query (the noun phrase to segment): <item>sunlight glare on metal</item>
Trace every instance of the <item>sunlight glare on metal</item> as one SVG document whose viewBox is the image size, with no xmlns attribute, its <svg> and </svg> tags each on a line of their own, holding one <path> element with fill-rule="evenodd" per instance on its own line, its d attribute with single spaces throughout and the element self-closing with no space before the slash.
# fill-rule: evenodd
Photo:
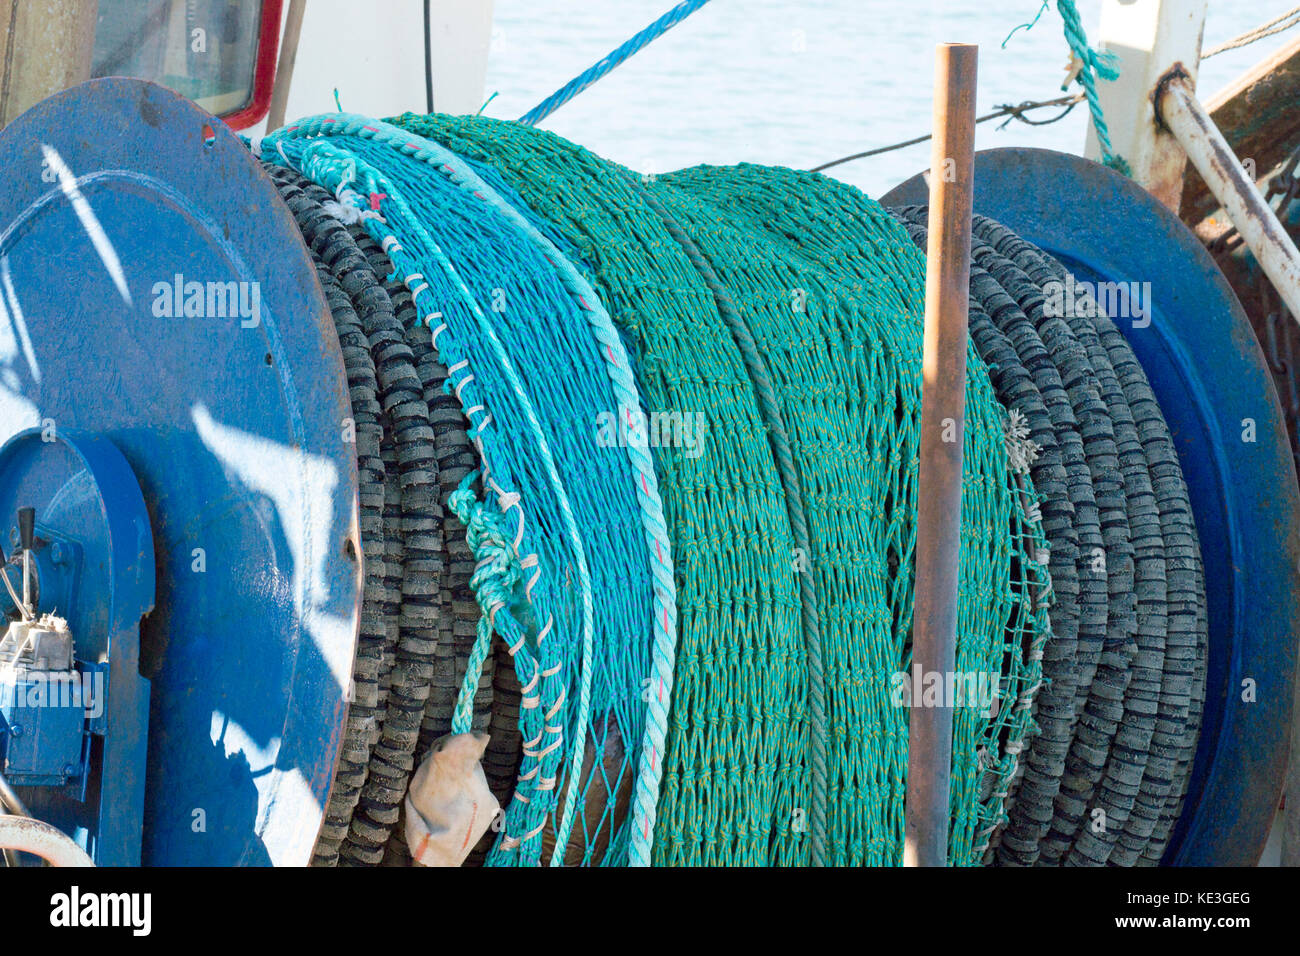
<svg viewBox="0 0 1300 956">
<path fill-rule="evenodd" d="M 77 181 L 57 151 L 47 144 L 42 144 L 42 149 L 47 165 L 56 175 L 62 190 L 69 200 L 81 223 L 125 303 L 130 308 L 133 304 L 123 268 L 114 248 L 88 202 L 78 188 Z"/>
<path fill-rule="evenodd" d="M 37 383 L 41 382 L 41 374 L 28 333 L 27 326 L 12 281 L 8 257 L 2 257 L 0 261 L 0 283 L 3 287 L 3 296 L 0 300 L 0 361 L 5 364 L 6 379 L 12 374 L 12 362 L 20 347 L 27 362 L 33 381 Z"/>
</svg>

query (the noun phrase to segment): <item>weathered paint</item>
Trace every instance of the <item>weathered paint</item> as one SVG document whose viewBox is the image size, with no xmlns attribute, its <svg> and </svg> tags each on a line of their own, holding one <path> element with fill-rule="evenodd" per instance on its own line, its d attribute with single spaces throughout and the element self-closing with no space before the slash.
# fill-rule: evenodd
<svg viewBox="0 0 1300 956">
<path fill-rule="evenodd" d="M 1300 253 L 1275 213 L 1196 97 L 1184 71 L 1177 64 L 1161 81 L 1154 95 L 1158 121 L 1172 132 L 1218 200 L 1294 317 L 1300 322 Z"/>
</svg>

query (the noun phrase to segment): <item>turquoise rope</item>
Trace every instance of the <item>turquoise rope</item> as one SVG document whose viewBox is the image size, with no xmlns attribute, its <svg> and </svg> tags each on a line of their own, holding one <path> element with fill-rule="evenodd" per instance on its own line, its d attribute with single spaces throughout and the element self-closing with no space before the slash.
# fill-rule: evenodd
<svg viewBox="0 0 1300 956">
<path fill-rule="evenodd" d="M 1127 162 L 1113 150 L 1108 130 L 1096 85 L 1096 78 L 1113 81 L 1119 77 L 1119 71 L 1114 54 L 1095 50 L 1088 43 L 1081 19 L 1073 0 L 1057 0 L 1057 6 L 1063 20 L 1066 39 L 1074 55 L 1084 63 L 1078 75 L 1078 81 L 1084 90 L 1093 124 L 1097 134 L 1104 164 L 1127 175 L 1131 172 Z"/>
<path fill-rule="evenodd" d="M 568 497 L 556 469 L 554 459 L 536 413 L 508 354 L 469 290 L 444 253 L 412 213 L 395 184 L 376 169 L 323 140 L 314 140 L 301 151 L 301 172 L 337 194 L 355 180 L 364 183 L 370 195 L 382 195 L 381 206 L 390 205 L 401 211 L 401 219 L 412 227 L 473 314 L 524 413 L 527 426 L 559 508 L 566 536 L 576 563 L 582 616 L 583 688 L 579 701 L 579 727 L 585 729 L 590 705 L 589 686 L 593 623 L 592 586 L 584 549 Z M 341 119 L 336 115 L 312 118 L 272 135 L 287 138 L 294 133 L 301 137 L 325 131 Z M 570 801 L 564 808 L 551 865 L 561 864 L 576 802 Z M 395 235 L 381 227 L 377 218 L 366 218 L 366 227 L 383 245 L 391 259 L 402 251 Z M 525 799 L 526 817 L 539 826 L 525 832 L 524 840 L 540 834 L 539 814 L 544 820 L 545 806 L 539 800 Z M 557 686 L 562 661 L 535 671 L 531 679 L 548 679 Z M 559 686 L 554 709 L 544 715 L 548 721 L 563 709 L 565 700 Z M 580 772 L 584 743 L 578 742 L 573 746 L 575 767 L 570 772 Z M 536 778 L 529 781 L 535 786 L 546 781 L 539 768 Z M 355 193 L 353 201 L 358 208 L 363 208 L 364 198 Z M 549 727 L 541 728 L 534 739 L 540 743 Z M 429 302 L 425 315 L 436 311 L 437 303 Z M 450 365 L 468 368 L 468 358 Z M 281 149 L 285 144 L 273 140 L 272 148 Z M 413 297 L 420 297 L 417 288 L 412 290 Z M 468 374 L 460 382 L 469 382 Z"/>
<path fill-rule="evenodd" d="M 463 479 L 457 490 L 449 498 L 449 506 L 466 527 L 467 543 L 477 562 L 469 582 L 482 612 L 476 627 L 476 637 L 457 700 L 452 725 L 452 734 L 462 734 L 471 731 L 474 712 L 474 699 L 483 666 L 489 652 L 494 631 L 501 634 L 512 646 L 523 633 L 507 610 L 514 591 L 522 580 L 523 571 L 499 513 L 493 514 L 484 503 L 477 500 L 471 488 L 478 474 L 473 471 Z"/>
<path fill-rule="evenodd" d="M 1084 90 L 1091 118 L 1105 165 L 1126 175 L 1132 174 L 1129 165 L 1125 159 L 1114 152 L 1096 84 L 1097 78 L 1109 81 L 1117 80 L 1120 71 L 1116 65 L 1117 59 L 1113 53 L 1098 51 L 1089 45 L 1081 17 L 1073 0 L 1057 0 L 1057 8 L 1063 20 L 1065 37 L 1072 53 L 1083 63 L 1076 80 Z M 1049 5 L 1049 0 L 1043 0 L 1042 5 L 1031 22 L 1017 26 L 1003 41 L 1002 48 L 1017 31 L 1032 29 Z"/>
<path fill-rule="evenodd" d="M 630 864 L 648 864 L 667 723 L 675 642 L 676 605 L 667 532 L 651 458 L 646 448 L 629 441 L 625 447 L 637 476 L 635 484 L 646 541 L 650 550 L 654 603 L 653 681 L 657 686 L 648 703 L 634 803 Z M 474 172 L 464 160 L 437 144 L 385 124 L 355 116 L 328 116 L 302 122 L 290 130 L 299 136 L 320 134 L 357 135 L 383 142 L 429 164 L 478 199 L 490 202 L 533 241 L 557 270 L 565 287 L 578 299 L 594 335 L 621 408 L 640 408 L 640 399 L 622 341 L 593 289 L 554 244 Z M 581 746 L 573 750 L 565 807 L 551 864 L 561 863 L 577 797 L 583 751 Z M 491 634 L 491 626 L 481 626 L 475 659 L 466 675 L 462 702 L 471 698 Z M 590 708 L 591 648 L 585 639 L 579 726 L 585 727 Z M 374 179 L 373 190 L 394 194 L 390 182 Z M 485 599 L 485 613 L 491 614 L 500 607 L 500 597 Z M 363 200 L 357 195 L 352 202 L 362 208 Z"/>
</svg>

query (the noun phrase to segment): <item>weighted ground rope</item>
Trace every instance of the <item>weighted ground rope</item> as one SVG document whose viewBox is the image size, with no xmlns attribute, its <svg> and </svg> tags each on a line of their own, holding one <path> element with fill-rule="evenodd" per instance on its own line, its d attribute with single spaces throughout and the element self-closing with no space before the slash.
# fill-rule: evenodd
<svg viewBox="0 0 1300 956">
<path fill-rule="evenodd" d="M 627 172 L 555 137 L 487 120 L 406 116 L 399 122 L 497 170 L 535 211 L 558 228 L 579 253 L 611 315 L 628 334 L 650 407 L 708 411 L 710 448 L 698 459 L 660 453 L 665 503 L 678 560 L 681 618 L 676 684 L 655 854 L 658 863 L 802 863 L 810 858 L 807 636 L 799 624 L 789 509 L 755 384 L 719 303 L 731 302 L 754 336 L 783 418 L 806 506 L 812 554 L 802 556 L 831 590 L 818 596 L 827 680 L 828 862 L 896 862 L 900 856 L 907 709 L 890 704 L 890 677 L 907 667 L 915 487 L 914 444 L 918 418 L 921 258 L 879 206 L 822 178 L 751 167 L 682 173 L 633 186 Z M 1006 455 L 1003 417 L 977 357 L 973 358 L 960 668 L 996 673 L 1010 690 L 996 716 L 965 708 L 956 721 L 953 860 L 973 863 L 995 825 L 1028 723 L 1039 650 L 1046 635 L 1045 577 L 1036 571 L 1033 525 L 1024 516 Z M 791 237 L 800 233 L 838 255 L 859 245 L 877 251 L 869 279 L 841 274 Z M 668 220 L 643 198 L 644 189 L 669 213 Z M 771 228 L 774 215 L 799 227 Z M 848 201 L 838 220 L 829 210 Z"/>
<path fill-rule="evenodd" d="M 1186 790 L 1203 701 L 1207 644 L 1203 574 L 1191 511 L 1172 439 L 1139 363 L 1119 331 L 1083 287 L 1068 301 L 1062 287 L 1073 279 L 1059 263 L 993 221 L 976 216 L 973 229 L 970 334 L 989 366 L 1002 403 L 1023 415 L 1040 450 L 1031 468 L 1040 495 L 1057 601 L 1036 716 L 1041 731 L 1032 739 L 1007 826 L 996 838 L 996 862 L 1020 864 L 1155 864 L 1162 855 Z M 924 206 L 896 210 L 919 246 L 926 238 Z"/>
<path fill-rule="evenodd" d="M 469 434 L 469 426 L 454 396 L 446 393 L 447 371 L 422 336 L 412 334 L 419 325 L 408 289 L 395 277 L 390 260 L 367 233 L 354 224 L 348 230 L 390 296 L 397 322 L 407 332 L 434 435 L 439 501 L 444 519 L 442 542 L 445 556 L 439 607 L 439 637 L 428 694 L 413 756 L 416 762 L 438 738 L 453 730 L 453 711 L 473 652 L 478 612 L 470 582 L 475 560 L 451 505 L 451 497 L 479 465 Z M 407 863 L 403 827 L 395 825 L 392 801 L 397 795 L 391 786 L 383 791 L 385 827 L 377 827 L 374 820 L 369 821 L 372 839 L 378 841 L 388 832 L 383 858 L 385 863 Z M 474 693 L 475 716 L 469 729 L 486 730 L 496 706 L 491 681 L 493 667 L 488 665 Z M 509 787 L 498 784 L 499 800 L 509 796 Z M 388 656 L 386 674 L 391 674 L 394 657 Z M 518 696 L 518 681 L 505 685 Z M 405 753 L 410 739 L 408 734 L 401 751 Z M 513 676 L 507 666 L 506 678 Z"/>
<path fill-rule="evenodd" d="M 375 864 L 382 860 L 418 749 L 450 729 L 449 694 L 435 692 L 444 675 L 457 673 L 456 658 L 469 656 L 463 623 L 469 576 L 455 546 L 458 534 L 443 537 L 447 484 L 473 469 L 474 461 L 462 418 L 452 399 L 451 416 L 439 390 L 446 376 L 403 324 L 410 305 L 383 282 L 384 266 L 368 237 L 347 228 L 326 210 L 333 197 L 287 169 L 266 167 L 298 223 L 318 271 L 339 336 L 350 391 L 357 456 L 365 583 L 354 681 L 344 745 L 315 858 L 316 864 Z M 477 729 L 487 728 L 491 698 L 488 682 L 477 698 Z M 469 641 L 477 614 L 470 597 Z"/>
<path fill-rule="evenodd" d="M 1090 345 L 1098 368 L 1104 370 L 1108 359 L 1134 416 L 1134 424 L 1146 458 L 1164 540 L 1164 574 L 1147 573 L 1138 597 L 1150 614 L 1153 587 L 1166 586 L 1166 626 L 1162 634 L 1147 618 L 1147 629 L 1138 628 L 1136 659 L 1123 700 L 1124 716 L 1110 758 L 1099 802 L 1103 809 L 1110 808 L 1110 826 L 1103 830 L 1085 828 L 1072 852 L 1095 860 L 1116 832 L 1116 817 L 1126 824 L 1110 859 L 1124 864 L 1133 863 L 1140 847 L 1143 862 L 1153 864 L 1160 859 L 1186 788 L 1199 731 L 1208 646 L 1203 569 L 1188 495 L 1170 433 L 1137 360 L 1116 326 L 1101 316 L 1093 321 L 1104 352 Z M 1036 284 L 1066 278 L 1065 268 L 993 222 L 980 221 L 975 228 L 1028 273 Z M 1097 712 L 1119 699 L 1102 684 L 1094 686 L 1092 701 Z M 1160 637 L 1164 638 L 1163 676 L 1157 679 L 1151 672 Z M 1076 327 L 1087 329 L 1087 320 L 1067 310 L 1066 315 Z M 1132 814 L 1127 819 L 1114 808 L 1127 812 L 1128 799 L 1133 799 Z M 1143 770 L 1140 784 L 1133 780 L 1133 768 Z M 1131 760 L 1132 755 L 1146 753 L 1146 762 Z M 1158 685 L 1159 705 L 1155 703 L 1152 684 Z M 1130 495 L 1130 507 L 1142 498 Z M 1103 848 L 1089 853 L 1094 842 Z M 1144 733 L 1152 732 L 1149 748 Z"/>
<path fill-rule="evenodd" d="M 1135 418 L 1130 446 L 1140 443 L 1137 428 L 1143 428 L 1156 515 L 1152 532 L 1159 528 L 1164 538 L 1163 566 L 1149 570 L 1136 595 L 1146 606 L 1148 627 L 1137 631 L 1137 650 L 1123 704 L 1125 713 L 1111 753 L 1098 803 L 1109 813 L 1110 826 L 1100 832 L 1089 827 L 1081 832 L 1077 851 L 1095 860 L 1099 851 L 1087 854 L 1094 842 L 1106 848 L 1117 836 L 1116 822 L 1127 823 L 1131 804 L 1134 825 L 1117 834 L 1120 844 L 1110 858 L 1128 864 L 1137 849 L 1129 845 L 1145 836 L 1145 819 L 1152 822 L 1152 837 L 1142 853 L 1149 863 L 1161 857 L 1168 832 L 1159 822 L 1173 819 L 1166 807 L 1184 793 L 1196 740 L 1195 721 L 1203 692 L 1193 693 L 1197 670 L 1204 671 L 1207 646 L 1203 573 L 1190 505 L 1170 435 L 1135 357 L 1114 325 L 1100 320 L 1096 339 L 1087 343 L 1100 373 L 1111 367 Z M 1064 278 L 1064 269 L 995 224 L 984 222 L 977 227 L 1039 284 Z M 1163 591 L 1166 599 L 1165 630 L 1150 627 L 1154 591 Z M 1160 752 L 1176 747 L 1184 768 L 1159 769 Z M 1163 784 L 1166 773 L 1172 780 L 1161 806 L 1151 806 L 1153 783 Z M 1157 726 L 1160 717 L 1182 721 L 1181 739 Z M 1163 651 L 1163 677 L 1151 669 Z M 1088 320 L 1076 317 L 1073 324 L 1090 332 Z M 1130 506 L 1145 497 L 1129 495 Z"/>
</svg>

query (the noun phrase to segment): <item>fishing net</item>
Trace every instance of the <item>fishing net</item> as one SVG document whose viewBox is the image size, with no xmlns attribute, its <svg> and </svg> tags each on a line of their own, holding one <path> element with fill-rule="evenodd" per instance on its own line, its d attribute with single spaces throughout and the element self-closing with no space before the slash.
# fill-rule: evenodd
<svg viewBox="0 0 1300 956">
<path fill-rule="evenodd" d="M 633 776 L 644 734 L 653 628 L 672 628 L 671 591 L 652 594 L 653 561 L 668 562 L 667 537 L 658 549 L 652 532 L 655 477 L 647 455 L 639 470 L 637 448 L 603 447 L 596 425 L 614 409 L 641 407 L 629 372 L 622 393 L 605 364 L 628 366 L 619 341 L 593 335 L 590 301 L 555 265 L 563 256 L 541 231 L 495 199 L 496 192 L 448 156 L 435 164 L 366 135 L 363 123 L 345 129 L 332 118 L 321 124 L 331 136 L 314 136 L 304 124 L 277 135 L 273 154 L 298 166 L 340 196 L 355 186 L 369 215 L 352 216 L 380 243 L 416 306 L 426 343 L 445 361 L 449 386 L 470 422 L 494 508 L 485 509 L 468 483 L 448 500 L 464 522 L 482 568 L 484 547 L 496 547 L 500 576 L 474 574 L 472 581 L 485 616 L 510 645 L 523 687 L 520 720 L 523 761 L 492 863 L 539 863 L 547 825 L 556 815 L 555 842 L 567 846 L 569 829 L 579 817 L 584 863 L 600 848 L 612 863 L 627 854 L 627 817 L 614 822 L 618 793 Z M 469 671 L 475 681 L 489 654 L 481 643 Z M 586 815 L 574 814 L 579 795 Z"/>
<path fill-rule="evenodd" d="M 269 138 L 263 153 L 326 188 L 281 169 L 274 174 L 317 257 L 368 436 L 358 451 L 367 537 L 368 593 L 358 680 L 375 684 L 350 716 L 349 741 L 318 855 L 324 863 L 345 823 L 339 861 L 401 857 L 396 805 L 418 752 L 444 731 L 491 726 L 494 742 L 483 762 L 508 811 L 479 858 L 490 864 L 892 864 L 901 861 L 909 699 L 933 691 L 955 706 L 949 859 L 955 864 L 1154 864 L 1163 855 L 1190 778 L 1205 684 L 1204 584 L 1194 524 L 1170 434 L 1138 363 L 1118 330 L 1084 294 L 1066 311 L 1049 308 L 1050 287 L 1071 280 L 1060 264 L 992 221 L 974 219 L 956 673 L 910 672 L 918 456 L 924 208 L 886 212 L 852 188 L 808 173 L 746 165 L 641 177 L 550 134 L 487 119 L 405 115 L 392 125 L 341 114 L 304 121 Z M 438 562 L 413 565 L 408 555 L 424 472 L 440 489 Z M 387 397 L 377 350 L 399 328 L 425 405 Z M 447 469 L 417 452 L 425 415 L 464 435 L 458 466 Z M 446 583 L 424 622 L 403 609 L 433 569 Z M 454 627 L 428 644 L 422 630 L 451 609 Z M 382 284 L 381 309 L 355 292 Z"/>
<path fill-rule="evenodd" d="M 524 216 L 540 217 L 590 282 L 627 342 L 650 421 L 704 422 L 703 441 L 661 440 L 653 446 L 671 538 L 677 593 L 676 665 L 654 836 L 654 862 L 662 864 L 897 863 L 901 856 L 908 720 L 897 677 L 909 671 L 919 407 L 923 260 L 898 224 L 860 193 L 817 176 L 750 166 L 692 170 L 648 181 L 549 134 L 483 119 L 406 116 L 401 126 L 452 148 Z M 1047 586 L 1032 489 L 1008 461 L 1006 422 L 979 357 L 972 350 L 968 383 L 957 672 L 997 687 L 997 701 L 957 708 L 954 730 L 951 860 L 976 863 L 998 822 L 1026 735 L 1046 629 Z M 381 147 L 312 127 L 361 161 L 391 171 L 407 192 L 432 174 L 379 152 L 421 152 L 425 139 Z M 456 227 L 442 225 L 446 209 L 430 205 L 420 222 L 449 251 Z M 281 140 L 290 160 L 334 190 L 340 184 Z M 478 282 L 489 289 L 508 280 L 486 269 Z M 484 216 L 474 223 L 495 243 L 498 229 Z"/>
</svg>

